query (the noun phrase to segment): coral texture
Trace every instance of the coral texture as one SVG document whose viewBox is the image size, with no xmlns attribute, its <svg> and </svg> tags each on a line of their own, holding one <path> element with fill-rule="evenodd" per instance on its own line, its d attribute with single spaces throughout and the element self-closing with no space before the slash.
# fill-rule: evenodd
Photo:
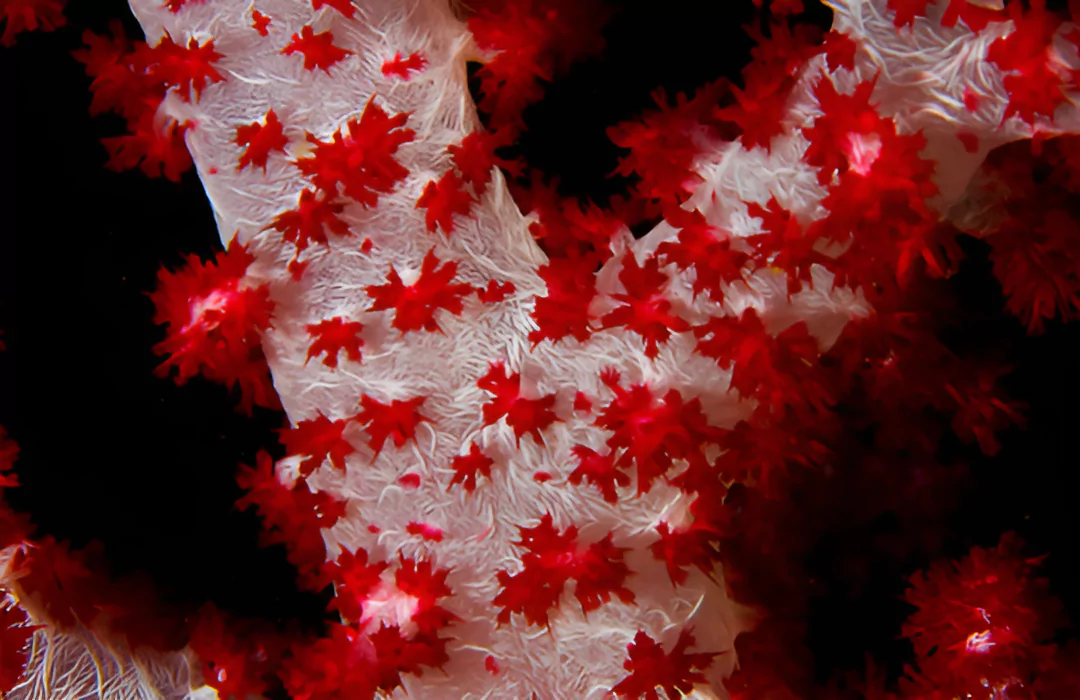
<svg viewBox="0 0 1080 700">
<path fill-rule="evenodd" d="M 796 62 L 775 135 L 697 143 L 692 192 L 679 206 L 702 217 L 681 223 L 676 213 L 638 241 L 622 226 L 600 268 L 589 258 L 559 281 L 499 171 L 467 167 L 480 124 L 466 85 L 466 60 L 484 55 L 446 0 L 365 0 L 355 3 L 284 0 L 178 2 L 132 0 L 150 46 L 167 37 L 168 90 L 156 116 L 177 121 L 214 210 L 224 245 L 242 244 L 252 259 L 226 298 L 207 298 L 197 317 L 174 322 L 179 351 L 206 340 L 222 307 L 255 296 L 261 349 L 292 427 L 283 439 L 293 456 L 278 465 L 275 477 L 344 503 L 323 531 L 312 525 L 313 552 L 339 564 L 329 572 L 301 556 L 296 563 L 314 581 L 333 580 L 347 623 L 308 658 L 368 636 L 376 656 L 398 643 L 417 656 L 379 677 L 337 679 L 363 696 L 369 682 L 399 698 L 600 698 L 614 692 L 649 697 L 654 686 L 716 698 L 737 664 L 733 639 L 753 625 L 749 612 L 728 598 L 714 552 L 709 512 L 725 494 L 718 457 L 743 419 L 818 410 L 808 384 L 789 385 L 801 362 L 833 346 L 847 322 L 874 312 L 863 290 L 878 268 L 849 265 L 834 274 L 813 261 L 840 257 L 856 221 L 963 213 L 966 188 L 992 148 L 1033 135 L 1076 131 L 1080 118 L 1070 104 L 1025 107 L 989 53 L 1013 22 L 942 26 L 943 2 L 898 29 L 892 1 L 833 1 L 834 30 L 854 43 Z M 762 234 L 783 237 L 790 222 L 814 231 L 822 244 L 774 267 L 717 269 L 707 285 L 699 260 L 679 259 L 677 248 L 696 234 L 766 246 Z M 242 333 L 233 331 L 211 371 L 257 391 Z M 907 258 L 935 262 L 931 244 L 895 223 L 878 233 L 898 238 Z M 325 696 L 298 654 L 286 683 L 298 698 Z M 558 284 L 582 284 L 595 271 L 595 294 L 556 306 Z M 36 656 L 32 676 L 11 698 L 48 698 Z M 853 245 L 871 262 L 876 241 L 864 231 Z M 132 676 L 102 667 L 108 683 L 127 683 Z"/>
</svg>

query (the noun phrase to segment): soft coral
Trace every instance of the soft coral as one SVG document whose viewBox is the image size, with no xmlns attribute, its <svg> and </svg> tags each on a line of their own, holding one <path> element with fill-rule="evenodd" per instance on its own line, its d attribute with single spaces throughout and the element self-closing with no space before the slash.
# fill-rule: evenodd
<svg viewBox="0 0 1080 700">
<path fill-rule="evenodd" d="M 725 86 L 721 80 L 705 86 L 692 100 L 681 93 L 677 96 L 674 107 L 670 105 L 665 90 L 659 89 L 652 95 L 658 109 L 645 112 L 638 120 L 621 123 L 607 130 L 608 137 L 616 145 L 629 151 L 620 161 L 616 173 L 623 176 L 637 175 L 641 180 L 634 186 L 638 195 L 652 202 L 662 204 L 678 204 L 685 200 L 703 179 L 693 168 L 694 161 L 702 151 L 721 136 L 708 121 L 709 109 L 719 98 Z"/>
<path fill-rule="evenodd" d="M 158 376 L 167 376 L 174 366 L 177 370 L 176 382 L 180 385 L 201 372 L 206 378 L 231 386 L 240 384 L 242 399 L 241 408 L 248 412 L 253 405 L 275 408 L 279 406 L 262 353 L 260 333 L 269 327 L 274 306 L 267 286 L 251 284 L 246 279 L 247 270 L 254 259 L 235 239 L 227 251 L 218 254 L 212 262 L 204 262 L 194 255 L 188 256 L 186 267 L 174 272 L 164 269 L 159 272 L 157 289 L 149 295 L 158 309 L 153 322 L 167 325 L 166 338 L 155 346 L 155 352 L 169 356 L 157 369 Z"/>
<path fill-rule="evenodd" d="M 42 30 L 48 32 L 64 26 L 67 21 L 62 13 L 67 0 L 3 0 L 0 4 L 0 22 L 6 21 L 4 31 L 0 38 L 0 46 L 13 46 L 16 35 L 24 31 Z"/>
<path fill-rule="evenodd" d="M 410 172 L 394 158 L 398 148 L 414 139 L 415 133 L 405 127 L 409 114 L 390 115 L 376 104 L 372 95 L 358 119 L 351 119 L 325 143 L 309 133 L 307 138 L 313 147 L 310 156 L 299 160 L 296 164 L 304 174 L 310 177 L 314 185 L 332 198 L 339 192 L 367 207 L 375 206 L 381 194 L 390 193 Z"/>
<path fill-rule="evenodd" d="M 655 688 L 662 687 L 668 698 L 685 697 L 692 691 L 695 684 L 705 682 L 705 676 L 700 672 L 710 666 L 718 653 L 686 653 L 696 643 L 690 629 L 683 629 L 671 651 L 666 651 L 643 631 L 639 631 L 628 646 L 628 659 L 625 663 L 625 668 L 632 673 L 611 690 L 617 697 L 642 698 L 649 700 L 660 700 Z"/>
<path fill-rule="evenodd" d="M 534 528 L 519 527 L 521 538 L 517 545 L 525 550 L 522 557 L 523 571 L 512 576 L 504 570 L 496 574 L 502 589 L 493 602 L 502 609 L 497 616 L 500 623 L 509 622 L 512 613 L 522 613 L 529 624 L 549 625 L 549 611 L 556 606 L 567 581 L 576 580 L 574 592 L 585 614 L 596 609 L 614 595 L 627 604 L 634 603 L 635 595 L 623 585 L 631 572 L 623 560 L 626 549 L 613 546 L 610 533 L 601 540 L 582 548 L 578 541 L 578 528 L 572 525 L 561 532 L 553 526 L 552 517 L 546 513 Z"/>
<path fill-rule="evenodd" d="M 1003 119 L 1016 115 L 1030 124 L 1039 115 L 1052 119 L 1057 107 L 1068 102 L 1063 90 L 1075 84 L 1075 74 L 1056 57 L 1052 48 L 1054 37 L 1063 21 L 1062 17 L 1046 10 L 1046 0 L 1032 0 L 1027 10 L 1019 0 L 1011 0 L 1005 10 L 1014 27 L 1013 31 L 995 40 L 987 50 L 987 60 L 1006 73 L 1002 81 L 1010 99 Z"/>
<path fill-rule="evenodd" d="M 614 394 L 613 398 L 602 410 L 595 423 L 598 427 L 612 432 L 606 443 L 611 450 L 624 449 L 616 461 L 618 468 L 635 464 L 637 468 L 637 493 L 647 493 L 655 480 L 665 475 L 677 460 L 684 459 L 692 462 L 700 459 L 704 446 L 710 443 L 716 444 L 723 438 L 724 431 L 708 424 L 698 397 L 687 401 L 677 389 L 670 389 L 660 397 L 646 384 L 635 384 L 623 389 L 618 372 L 606 369 L 600 378 Z"/>
<path fill-rule="evenodd" d="M 1021 555 L 1022 544 L 1014 533 L 1008 533 L 994 549 L 975 548 L 959 562 L 937 562 L 926 571 L 915 575 L 904 598 L 918 609 L 903 626 L 903 634 L 912 641 L 918 659 L 919 675 L 915 680 L 922 692 L 943 691 L 943 697 L 965 697 L 969 694 L 985 693 L 987 687 L 1019 689 L 1037 665 L 1040 645 L 1048 641 L 1058 620 L 1059 603 L 1047 594 L 1047 581 L 1033 576 L 1039 558 L 1026 558 Z"/>
<path fill-rule="evenodd" d="M 610 12 L 601 3 L 590 0 L 555 0 L 551 2 L 539 2 L 535 0 L 482 1 L 477 12 L 469 19 L 468 26 L 479 48 L 492 54 L 477 72 L 482 97 L 478 105 L 481 110 L 489 114 L 491 127 L 495 129 L 505 127 L 516 130 L 524 127 L 522 112 L 525 107 L 539 99 L 544 92 L 540 81 L 550 81 L 579 57 L 597 52 L 603 48 L 599 30 Z"/>
</svg>

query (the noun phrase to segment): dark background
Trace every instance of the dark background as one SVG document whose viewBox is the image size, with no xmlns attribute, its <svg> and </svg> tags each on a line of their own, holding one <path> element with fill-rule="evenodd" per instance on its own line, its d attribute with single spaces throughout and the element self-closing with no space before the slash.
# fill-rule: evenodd
<svg viewBox="0 0 1080 700">
<path fill-rule="evenodd" d="M 0 190 L 4 243 L 0 257 L 0 323 L 8 349 L 0 355 L 0 421 L 23 447 L 18 469 L 24 487 L 7 492 L 14 507 L 31 513 L 40 530 L 79 545 L 100 539 L 116 572 L 150 572 L 166 599 L 198 603 L 209 600 L 234 613 L 269 619 L 320 618 L 324 604 L 314 596 L 298 594 L 281 549 L 258 549 L 255 517 L 231 509 L 239 493 L 233 479 L 237 462 L 252 464 L 258 449 L 275 451 L 282 415 L 263 410 L 250 419 L 238 413 L 225 389 L 196 380 L 181 388 L 151 375 L 159 360 L 150 349 L 164 334 L 151 323 L 152 305 L 146 296 L 161 265 L 176 266 L 184 253 L 211 254 L 220 244 L 208 203 L 193 172 L 178 184 L 104 170 L 106 154 L 98 139 L 123 132 L 120 119 L 88 117 L 89 81 L 71 56 L 85 27 L 103 33 L 109 18 L 121 18 L 133 38 L 142 35 L 122 0 L 72 1 L 67 28 L 51 34 L 21 34 L 14 49 L 0 49 L 0 77 L 7 100 L 0 109 L 8 151 L 0 160 L 7 184 Z M 971 458 L 975 485 L 956 506 L 943 553 L 958 557 L 973 545 L 992 546 L 1004 530 L 1018 530 L 1035 554 L 1050 553 L 1043 570 L 1072 615 L 1078 611 L 1076 454 L 1079 329 L 1053 323 L 1042 337 L 1026 338 L 1019 323 L 1001 314 L 1002 300 L 980 244 L 973 244 L 953 287 L 970 313 L 970 337 L 989 338 L 1006 349 L 1016 370 L 1008 381 L 1012 396 L 1028 403 L 1029 428 L 1005 435 L 1003 452 L 994 459 Z M 672 96 L 724 75 L 734 78 L 749 58 L 750 43 L 740 28 L 753 17 L 750 3 L 667 1 L 659 13 L 652 2 L 625 3 L 605 32 L 609 47 L 602 60 L 588 61 L 548 88 L 545 101 L 529 109 L 522 149 L 531 166 L 561 178 L 564 194 L 604 198 L 627 187 L 627 181 L 609 177 L 619 153 L 603 131 L 651 106 L 650 92 L 662 84 Z M 807 565 L 828 593 L 813 601 L 810 644 L 822 678 L 839 668 L 862 668 L 864 650 L 873 650 L 898 666 L 906 647 L 895 639 L 904 610 L 898 599 L 912 562 L 871 561 L 872 585 L 856 594 L 830 582 L 843 559 L 873 549 L 878 531 L 836 532 L 824 539 Z M 818 6 L 815 16 L 827 27 L 829 13 Z"/>
</svg>

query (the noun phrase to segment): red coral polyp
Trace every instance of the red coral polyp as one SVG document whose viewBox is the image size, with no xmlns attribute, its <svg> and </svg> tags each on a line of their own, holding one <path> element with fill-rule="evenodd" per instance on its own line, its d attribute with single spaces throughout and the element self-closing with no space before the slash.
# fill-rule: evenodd
<svg viewBox="0 0 1080 700">
<path fill-rule="evenodd" d="M 352 119 L 326 143 L 309 134 L 307 138 L 314 146 L 310 157 L 299 160 L 296 165 L 311 179 L 314 185 L 332 197 L 340 193 L 367 207 L 374 207 L 380 194 L 390 193 L 410 172 L 393 157 L 400 146 L 413 140 L 416 134 L 410 129 L 403 128 L 410 116 L 404 113 L 391 116 L 374 102 L 374 95 L 366 105 L 359 119 Z"/>
<path fill-rule="evenodd" d="M 706 682 L 706 678 L 701 672 L 709 667 L 718 653 L 687 653 L 688 649 L 696 644 L 691 629 L 683 629 L 671 651 L 665 652 L 659 644 L 643 631 L 639 631 L 628 646 L 628 659 L 623 666 L 631 673 L 611 690 L 618 698 L 643 698 L 647 700 L 659 700 L 658 687 L 662 688 L 668 698 L 686 697 L 693 689 L 695 684 Z"/>
<path fill-rule="evenodd" d="M 849 167 L 854 167 L 864 176 L 880 154 L 882 133 L 891 127 L 890 122 L 879 115 L 874 104 L 870 104 L 870 98 L 875 86 L 875 81 L 861 82 L 851 95 L 840 94 L 831 79 L 821 78 L 815 88 L 815 95 L 824 114 L 816 119 L 811 127 L 803 127 L 802 132 L 810 142 L 805 155 L 806 162 L 819 169 L 819 182 L 824 185 L 832 181 L 833 177 L 847 172 Z"/>
<path fill-rule="evenodd" d="M 1075 73 L 1055 53 L 1051 43 L 1063 21 L 1062 17 L 1046 10 L 1045 0 L 1033 0 L 1026 11 L 1020 1 L 1010 1 L 1005 10 L 1014 27 L 1013 31 L 995 40 L 987 50 L 987 60 L 995 64 L 1006 74 L 1002 83 L 1010 99 L 1003 119 L 1016 115 L 1029 124 L 1034 124 L 1037 115 L 1052 119 L 1057 107 L 1069 101 L 1064 90 L 1075 86 Z"/>
<path fill-rule="evenodd" d="M 170 87 L 175 87 L 180 97 L 186 101 L 197 101 L 201 91 L 209 84 L 223 81 L 224 77 L 212 65 L 224 57 L 214 49 L 214 42 L 212 38 L 201 44 L 196 38 L 191 38 L 186 48 L 174 42 L 167 32 L 151 51 L 153 62 L 148 73 L 154 78 L 160 80 Z"/>
<path fill-rule="evenodd" d="M 493 602 L 502 609 L 497 616 L 500 624 L 509 622 L 513 613 L 521 613 L 529 624 L 549 626 L 549 612 L 556 608 L 566 583 L 572 580 L 576 581 L 574 593 L 586 615 L 616 596 L 625 604 L 633 604 L 636 596 L 623 585 L 632 572 L 622 559 L 627 549 L 613 546 L 610 533 L 601 540 L 583 548 L 579 543 L 577 526 L 571 526 L 562 531 L 555 529 L 550 514 L 545 514 L 534 528 L 520 527 L 521 540 L 514 543 L 525 550 L 521 560 L 524 569 L 514 576 L 503 570 L 496 573 L 502 589 Z"/>
<path fill-rule="evenodd" d="M 492 394 L 494 398 L 482 407 L 484 425 L 492 425 L 505 416 L 507 425 L 512 428 L 519 444 L 522 435 L 531 434 L 538 443 L 542 440 L 542 431 L 559 420 L 553 409 L 556 397 L 554 393 L 535 398 L 525 398 L 521 396 L 521 378 L 519 373 L 511 373 L 508 377 L 503 362 L 492 363 L 488 372 L 477 381 L 478 387 Z"/>
<path fill-rule="evenodd" d="M 66 19 L 62 13 L 67 0 L 7 0 L 0 8 L 0 22 L 5 24 L 3 33 L 0 37 L 0 46 L 10 47 L 14 44 L 16 35 L 22 32 L 39 30 L 49 32 L 66 25 Z"/>
<path fill-rule="evenodd" d="M 276 408 L 276 394 L 270 384 L 261 350 L 261 332 L 269 328 L 274 307 L 267 285 L 248 285 L 245 275 L 254 258 L 234 240 L 227 252 L 219 253 L 212 262 L 203 262 L 195 255 L 187 256 L 186 266 L 175 272 L 164 269 L 159 272 L 157 289 L 149 295 L 157 308 L 153 322 L 167 325 L 166 338 L 155 346 L 155 352 L 168 356 L 155 372 L 160 376 L 168 376 L 174 367 L 178 370 L 174 381 L 181 385 L 198 374 L 230 386 L 240 383 L 245 410 L 253 404 Z"/>
<path fill-rule="evenodd" d="M 945 697 L 985 696 L 988 688 L 1020 690 L 1051 647 L 1039 647 L 1050 642 L 1055 625 L 1059 623 L 1059 603 L 1047 593 L 1048 582 L 1033 575 L 1040 558 L 1026 558 L 1021 555 L 1022 544 L 1014 533 L 1007 533 L 995 549 L 974 548 L 966 558 L 956 562 L 938 562 L 914 577 L 904 599 L 918 609 L 903 626 L 903 634 L 914 644 L 919 673 L 915 681 L 921 697 L 938 690 Z"/>
<path fill-rule="evenodd" d="M 692 100 L 680 93 L 677 97 L 675 106 L 670 106 L 665 90 L 659 89 L 652 95 L 658 109 L 644 113 L 638 121 L 625 122 L 607 129 L 608 138 L 617 146 L 630 152 L 620 159 L 616 173 L 623 176 L 637 175 L 641 180 L 635 187 L 641 198 L 660 203 L 670 204 L 684 201 L 702 181 L 702 177 L 694 170 L 694 161 L 710 142 L 716 140 L 717 136 L 707 123 L 708 110 L 717 100 L 721 91 L 721 82 L 705 86 Z"/>
<path fill-rule="evenodd" d="M 304 61 L 303 65 L 305 70 L 312 71 L 320 69 L 328 73 L 331 66 L 339 62 L 352 53 L 333 44 L 333 35 L 329 30 L 315 34 L 311 26 L 304 26 L 299 34 L 293 34 L 291 43 L 280 52 L 289 56 L 295 53 L 302 53 Z"/>
<path fill-rule="evenodd" d="M 633 253 L 628 251 L 624 256 L 619 278 L 625 289 L 625 293 L 611 296 L 622 304 L 600 319 L 603 328 L 623 328 L 640 336 L 645 345 L 644 355 L 655 360 L 659 351 L 659 343 L 666 343 L 673 332 L 678 333 L 689 330 L 690 326 L 685 320 L 671 313 L 671 301 L 665 296 L 669 277 L 660 270 L 659 259 L 654 256 L 647 259 L 643 265 L 639 265 Z"/>
<path fill-rule="evenodd" d="M 374 300 L 368 311 L 395 311 L 391 326 L 405 334 L 412 331 L 442 332 L 435 315 L 437 310 L 441 309 L 455 316 L 460 315 L 464 308 L 463 298 L 473 293 L 474 289 L 465 283 L 453 282 L 457 272 L 457 261 L 441 262 L 432 249 L 425 255 L 418 278 L 410 285 L 405 285 L 396 269 L 391 265 L 385 284 L 366 286 L 366 293 Z"/>
<path fill-rule="evenodd" d="M 623 389 L 619 384 L 620 378 L 616 372 L 608 370 L 601 375 L 601 379 L 615 395 L 598 416 L 595 425 L 612 433 L 607 442 L 609 449 L 622 451 L 615 463 L 620 468 L 635 464 L 637 469 L 637 491 L 639 495 L 648 492 L 656 479 L 664 476 L 677 460 L 683 459 L 693 462 L 699 460 L 706 444 L 717 444 L 723 439 L 724 431 L 708 424 L 699 397 L 686 401 L 678 390 L 672 388 L 660 397 L 647 386 L 639 383 Z"/>
</svg>

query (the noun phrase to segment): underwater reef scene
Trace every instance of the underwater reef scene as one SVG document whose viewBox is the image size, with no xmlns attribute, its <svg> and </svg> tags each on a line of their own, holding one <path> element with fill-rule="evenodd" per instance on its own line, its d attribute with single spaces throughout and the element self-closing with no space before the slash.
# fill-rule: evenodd
<svg viewBox="0 0 1080 700">
<path fill-rule="evenodd" d="M 1080 577 L 1074 445 L 1080 374 L 1080 3 L 1028 0 L 314 0 L 0 0 L 0 70 L 9 85 L 9 228 L 0 295 L 0 375 L 7 399 L 0 407 L 0 693 L 4 699 L 597 700 L 604 698 L 755 700 L 1080 700 Z"/>
</svg>

